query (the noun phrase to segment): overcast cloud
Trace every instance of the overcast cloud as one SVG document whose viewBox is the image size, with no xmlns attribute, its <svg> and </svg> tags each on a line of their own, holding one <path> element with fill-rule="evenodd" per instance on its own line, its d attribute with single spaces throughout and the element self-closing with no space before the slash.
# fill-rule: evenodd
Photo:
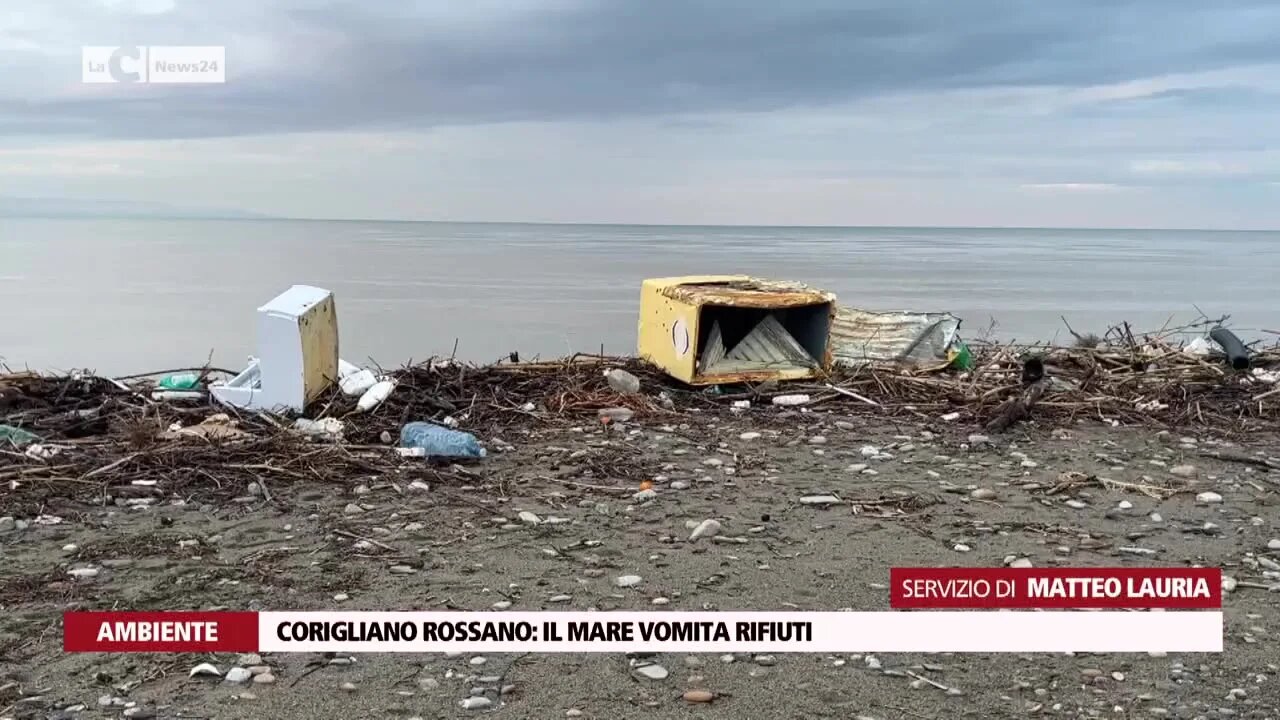
<svg viewBox="0 0 1280 720">
<path fill-rule="evenodd" d="M 1221 227 L 1280 228 L 1280 5 L 1260 1 L 1214 3 L 1167 0 L 993 0 L 732 2 L 708 0 L 435 0 L 364 2 L 281 0 L 52 0 L 40 3 L 0 3 L 0 194 L 168 202 L 298 216 L 610 222 Z M 226 45 L 228 83 L 219 86 L 81 85 L 80 45 Z"/>
</svg>

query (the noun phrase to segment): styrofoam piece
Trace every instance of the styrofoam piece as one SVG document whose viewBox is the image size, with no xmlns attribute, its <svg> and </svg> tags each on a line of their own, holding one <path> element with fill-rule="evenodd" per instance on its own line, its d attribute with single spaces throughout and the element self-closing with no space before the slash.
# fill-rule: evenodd
<svg viewBox="0 0 1280 720">
<path fill-rule="evenodd" d="M 388 398 L 397 384 L 392 380 L 382 380 L 371 387 L 361 396 L 357 404 L 358 410 L 362 412 L 366 412 L 376 407 Z"/>
<path fill-rule="evenodd" d="M 359 372 L 361 368 L 340 358 L 339 357 L 338 366 L 338 378 L 343 379 L 355 373 Z"/>
<path fill-rule="evenodd" d="M 339 386 L 343 393 L 349 396 L 358 396 L 362 395 L 377 383 L 377 377 L 369 369 L 363 369 L 345 377 L 340 381 Z"/>
</svg>

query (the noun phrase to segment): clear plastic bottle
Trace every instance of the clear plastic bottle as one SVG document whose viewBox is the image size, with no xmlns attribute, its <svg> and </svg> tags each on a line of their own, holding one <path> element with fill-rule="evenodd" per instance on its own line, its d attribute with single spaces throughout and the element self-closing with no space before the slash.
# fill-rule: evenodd
<svg viewBox="0 0 1280 720">
<path fill-rule="evenodd" d="M 401 446 L 407 448 L 421 448 L 428 457 L 481 458 L 486 457 L 486 452 L 474 435 L 427 422 L 410 422 L 403 427 L 400 434 Z"/>
</svg>

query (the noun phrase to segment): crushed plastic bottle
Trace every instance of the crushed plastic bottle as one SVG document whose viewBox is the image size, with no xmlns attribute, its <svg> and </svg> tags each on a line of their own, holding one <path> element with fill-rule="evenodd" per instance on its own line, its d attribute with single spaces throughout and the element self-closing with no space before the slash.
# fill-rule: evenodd
<svg viewBox="0 0 1280 720">
<path fill-rule="evenodd" d="M 604 375 L 608 383 L 613 390 L 621 394 L 634 394 L 640 392 L 640 380 L 632 374 L 624 370 L 618 369 L 609 369 L 604 371 Z"/>
<path fill-rule="evenodd" d="M 302 418 L 295 420 L 294 430 L 299 433 L 315 439 L 341 440 L 345 428 L 343 422 L 335 418 L 325 418 L 318 421 Z"/>
<path fill-rule="evenodd" d="M 634 417 L 634 411 L 629 408 L 620 407 L 602 409 L 598 411 L 598 417 L 605 422 L 626 422 L 630 420 Z"/>
<path fill-rule="evenodd" d="M 167 390 L 183 391 L 195 389 L 199 384 L 200 378 L 198 374 L 192 373 L 182 373 L 163 377 L 158 383 L 158 387 Z"/>
<path fill-rule="evenodd" d="M 401 429 L 400 438 L 402 448 L 420 449 L 429 457 L 462 458 L 484 458 L 487 453 L 474 435 L 427 422 L 409 422 Z"/>
</svg>

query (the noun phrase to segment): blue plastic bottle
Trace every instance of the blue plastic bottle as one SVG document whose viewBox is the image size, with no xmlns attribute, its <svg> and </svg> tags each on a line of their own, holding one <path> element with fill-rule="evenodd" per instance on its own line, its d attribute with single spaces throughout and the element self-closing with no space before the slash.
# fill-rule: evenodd
<svg viewBox="0 0 1280 720">
<path fill-rule="evenodd" d="M 428 457 L 481 458 L 486 457 L 486 452 L 475 436 L 465 432 L 454 430 L 428 422 L 409 422 L 402 428 L 400 436 L 401 446 L 407 448 L 422 448 Z"/>
</svg>

